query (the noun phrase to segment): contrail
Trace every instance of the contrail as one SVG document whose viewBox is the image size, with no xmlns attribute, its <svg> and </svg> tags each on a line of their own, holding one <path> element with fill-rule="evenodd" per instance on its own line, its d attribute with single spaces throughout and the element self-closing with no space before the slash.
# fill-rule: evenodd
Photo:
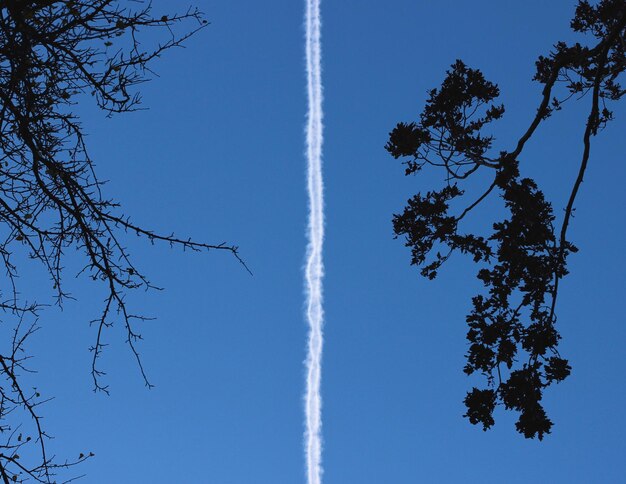
<svg viewBox="0 0 626 484">
<path fill-rule="evenodd" d="M 322 116 L 321 48 L 320 37 L 320 0 L 306 0 L 306 63 L 308 87 L 308 110 L 306 136 L 307 150 L 309 214 L 307 260 L 306 269 L 307 301 L 307 320 L 309 325 L 306 392 L 305 399 L 306 429 L 305 435 L 308 484 L 321 484 L 322 469 L 321 464 L 321 398 L 320 391 L 323 336 L 322 330 L 323 322 L 322 289 L 323 268 L 322 255 L 324 232 L 323 184 L 322 175 Z"/>
</svg>

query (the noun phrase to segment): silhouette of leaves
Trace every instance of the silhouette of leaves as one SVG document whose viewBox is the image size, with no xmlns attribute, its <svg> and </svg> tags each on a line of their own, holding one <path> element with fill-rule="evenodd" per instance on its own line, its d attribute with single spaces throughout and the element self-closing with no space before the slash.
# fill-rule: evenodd
<svg viewBox="0 0 626 484">
<path fill-rule="evenodd" d="M 444 171 L 445 187 L 409 198 L 403 213 L 393 217 L 393 231 L 411 250 L 411 264 L 421 266 L 420 274 L 432 280 L 454 251 L 469 254 L 479 266 L 477 277 L 484 285 L 485 292 L 472 297 L 472 309 L 466 318 L 468 347 L 464 371 L 468 376 L 477 373 L 486 378 L 486 388 L 474 388 L 465 396 L 466 418 L 486 430 L 495 424 L 493 414 L 498 404 L 519 414 L 516 429 L 527 438 L 542 438 L 550 433 L 553 425 L 541 403 L 543 391 L 553 383 L 564 381 L 571 373 L 569 362 L 558 353 L 559 335 L 555 310 L 560 280 L 567 274 L 567 257 L 578 250 L 566 237 L 574 207 L 574 203 L 589 160 L 591 138 L 614 116 L 606 103 L 619 100 L 625 92 L 617 81 L 626 68 L 626 0 L 603 0 L 593 7 L 586 1 L 579 1 L 570 27 L 576 32 L 592 34 L 599 42 L 594 46 L 558 42 L 551 53 L 538 59 L 534 79 L 545 86 L 534 119 L 513 150 L 493 153 L 494 137 L 487 132 L 489 124 L 503 117 L 505 106 L 494 103 L 500 93 L 497 85 L 485 79 L 480 70 L 469 68 L 459 59 L 450 67 L 439 89 L 431 89 L 418 121 L 400 123 L 391 131 L 386 149 L 396 159 L 403 158 L 406 175 L 415 174 L 427 166 Z M 535 180 L 520 175 L 520 158 L 526 144 L 543 121 L 574 96 L 581 97 L 589 92 L 591 97 L 591 107 L 585 126 L 582 160 L 562 218 L 557 222 L 553 209 Z M 462 220 L 493 193 L 497 193 L 507 217 L 493 221 L 491 233 L 459 233 Z M 469 177 L 486 171 L 490 173 L 492 181 L 479 197 L 460 210 L 455 209 L 465 201 L 466 191 L 460 186 Z M 561 98 L 553 93 L 558 87 L 565 93 Z"/>
</svg>

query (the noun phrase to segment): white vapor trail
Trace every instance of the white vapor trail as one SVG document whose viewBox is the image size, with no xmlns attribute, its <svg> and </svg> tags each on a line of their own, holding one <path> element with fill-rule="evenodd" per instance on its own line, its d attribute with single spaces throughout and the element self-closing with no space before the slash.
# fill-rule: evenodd
<svg viewBox="0 0 626 484">
<path fill-rule="evenodd" d="M 309 214 L 307 260 L 306 269 L 307 301 L 307 310 L 306 314 L 309 327 L 305 405 L 306 425 L 305 440 L 308 484 L 321 484 L 322 467 L 321 462 L 321 397 L 320 393 L 322 348 L 323 344 L 323 306 L 322 289 L 323 267 L 322 255 L 324 232 L 324 219 L 322 165 L 323 128 L 321 66 L 321 33 L 320 0 L 306 0 L 306 63 L 308 87 L 308 110 L 306 136 L 307 150 Z"/>
</svg>

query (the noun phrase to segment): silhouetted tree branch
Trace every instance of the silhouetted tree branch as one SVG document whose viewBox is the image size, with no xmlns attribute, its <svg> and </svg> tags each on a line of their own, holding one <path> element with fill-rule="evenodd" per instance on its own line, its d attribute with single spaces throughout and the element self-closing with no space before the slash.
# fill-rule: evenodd
<svg viewBox="0 0 626 484">
<path fill-rule="evenodd" d="M 534 79 L 544 85 L 536 114 L 512 151 L 494 151 L 494 136 L 485 133 L 489 123 L 503 118 L 505 106 L 494 103 L 499 94 L 498 86 L 486 80 L 482 73 L 457 60 L 448 72 L 440 88 L 431 90 L 423 112 L 417 122 L 399 123 L 391 133 L 386 148 L 393 157 L 405 159 L 406 175 L 415 174 L 429 165 L 444 171 L 446 185 L 440 190 L 414 195 L 402 214 L 393 216 L 395 236 L 403 237 L 412 254 L 411 264 L 421 265 L 421 275 L 433 279 L 444 262 L 456 251 L 470 255 L 481 267 L 477 275 L 487 290 L 487 294 L 474 296 L 472 312 L 467 316 L 469 349 L 464 371 L 469 375 L 477 371 L 486 377 L 486 388 L 474 388 L 465 398 L 466 416 L 472 424 L 481 424 L 485 430 L 495 424 L 493 413 L 497 404 L 520 413 L 515 428 L 527 438 L 543 438 L 553 425 L 541 404 L 543 390 L 553 383 L 562 381 L 571 373 L 570 363 L 559 354 L 555 310 L 560 280 L 568 273 L 566 263 L 568 255 L 578 249 L 566 238 L 576 200 L 590 157 L 591 139 L 614 117 L 607 106 L 612 101 L 617 101 L 626 93 L 617 80 L 626 68 L 626 0 L 601 0 L 595 6 L 586 1 L 578 1 L 571 29 L 595 37 L 595 44 L 588 46 L 558 42 L 548 56 L 538 57 Z M 572 98 L 590 98 L 590 107 L 582 142 L 583 150 L 577 177 L 572 187 L 559 228 L 552 208 L 535 181 L 520 174 L 520 158 L 526 145 L 541 124 Z M 494 192 L 499 194 L 509 215 L 504 220 L 493 222 L 493 232 L 483 235 L 461 232 L 460 222 Z M 490 172 L 491 181 L 477 199 L 463 206 L 463 181 L 479 172 Z"/>
<path fill-rule="evenodd" d="M 135 343 L 142 337 L 133 324 L 147 318 L 130 312 L 125 297 L 128 290 L 154 287 L 133 262 L 123 243 L 125 233 L 129 232 L 159 242 L 197 251 L 215 250 L 228 252 L 244 265 L 235 246 L 203 243 L 169 234 L 158 234 L 133 222 L 121 212 L 116 201 L 105 198 L 86 146 L 82 128 L 71 107 L 90 98 L 109 115 L 137 110 L 141 100 L 136 88 L 150 77 L 150 62 L 169 49 L 176 47 L 207 24 L 198 9 L 190 9 L 181 14 L 154 16 L 151 2 L 110 0 L 0 0 L 0 220 L 3 230 L 0 240 L 0 254 L 6 270 L 6 284 L 0 291 L 0 307 L 8 318 L 17 318 L 12 344 L 0 352 L 0 434 L 6 438 L 0 446 L 0 475 L 5 483 L 29 480 L 48 483 L 56 480 L 55 473 L 84 461 L 90 454 L 82 454 L 75 460 L 58 461 L 46 451 L 47 436 L 38 409 L 45 401 L 36 389 L 32 391 L 24 386 L 20 375 L 29 371 L 25 364 L 28 358 L 23 344 L 35 331 L 40 305 L 21 302 L 16 282 L 18 264 L 13 262 L 15 250 L 26 251 L 29 257 L 41 263 L 50 277 L 58 306 L 70 296 L 63 284 L 63 260 L 66 249 L 77 249 L 84 255 L 84 267 L 79 273 L 103 284 L 107 294 L 100 316 L 94 320 L 96 337 L 93 347 L 92 375 L 95 389 L 107 392 L 98 363 L 103 348 L 102 333 L 118 319 L 125 328 L 129 348 L 136 358 L 145 383 L 150 386 Z M 140 41 L 146 29 L 161 34 L 161 41 L 147 48 Z M 35 452 L 23 448 L 34 443 L 39 450 Z"/>
</svg>

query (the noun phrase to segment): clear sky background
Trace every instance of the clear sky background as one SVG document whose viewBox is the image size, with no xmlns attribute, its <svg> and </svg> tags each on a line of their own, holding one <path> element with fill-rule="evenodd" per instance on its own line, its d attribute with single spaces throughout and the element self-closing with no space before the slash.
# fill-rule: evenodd
<svg viewBox="0 0 626 484">
<path fill-rule="evenodd" d="M 84 278 L 70 284 L 79 301 L 45 313 L 30 347 L 41 393 L 57 397 L 43 410 L 56 454 L 63 456 L 91 450 L 97 455 L 80 469 L 90 483 L 294 484 L 304 482 L 303 421 L 304 362 L 307 329 L 303 317 L 303 276 L 307 206 L 305 187 L 304 130 L 306 103 L 303 39 L 304 0 L 195 1 L 212 24 L 188 42 L 186 49 L 171 51 L 154 65 L 160 77 L 142 87 L 147 111 L 107 119 L 87 106 L 80 109 L 100 177 L 109 180 L 107 194 L 118 199 L 136 223 L 208 242 L 234 242 L 255 274 L 252 278 L 226 253 L 185 253 L 129 236 L 127 242 L 139 265 L 165 291 L 130 295 L 129 307 L 159 319 L 143 325 L 142 357 L 154 389 L 145 389 L 119 326 L 108 332 L 104 360 L 112 395 L 93 394 L 89 371 L 94 331 L 87 322 L 97 316 L 105 292 Z M 391 218 L 417 190 L 438 187 L 429 176 L 404 178 L 402 166 L 382 149 L 396 122 L 414 120 L 421 111 L 428 89 L 439 85 L 449 65 L 459 57 L 500 85 L 507 112 L 498 130 L 501 149 L 509 149 L 535 113 L 541 86 L 531 81 L 535 59 L 558 40 L 568 39 L 575 1 L 330 1 L 322 2 L 325 105 L 325 166 L 327 234 L 325 250 L 326 338 L 323 366 L 324 480 L 326 484 L 439 483 L 619 483 L 626 474 L 624 275 L 624 108 L 616 110 L 616 120 L 595 139 L 570 236 L 581 250 L 570 259 L 571 274 L 563 281 L 558 310 L 562 353 L 573 365 L 572 377 L 546 391 L 546 409 L 556 425 L 544 442 L 526 440 L 514 430 L 515 415 L 498 411 L 495 428 L 485 433 L 462 418 L 464 394 L 475 382 L 462 373 L 466 346 L 464 318 L 477 287 L 474 266 L 454 257 L 435 282 L 424 281 L 409 264 L 410 252 L 392 237 Z M 522 157 L 522 173 L 537 177 L 560 215 L 579 163 L 588 98 L 568 107 L 543 125 Z M 155 1 L 155 9 L 185 9 L 187 3 Z M 25 281 L 33 291 L 48 284 Z M 68 253 L 68 278 L 76 258 Z"/>
</svg>

